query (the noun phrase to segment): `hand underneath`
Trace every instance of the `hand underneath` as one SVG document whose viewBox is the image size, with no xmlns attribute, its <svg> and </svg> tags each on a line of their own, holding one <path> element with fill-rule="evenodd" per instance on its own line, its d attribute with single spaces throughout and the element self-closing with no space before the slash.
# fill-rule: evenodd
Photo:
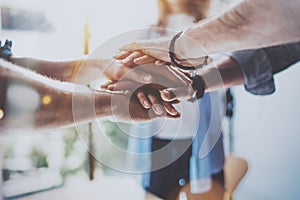
<svg viewBox="0 0 300 200">
<path fill-rule="evenodd" d="M 152 96 L 148 94 L 149 88 L 156 89 L 160 94 L 163 101 L 163 107 L 166 112 L 171 115 L 176 115 L 177 113 L 173 106 L 168 105 L 175 102 L 179 102 L 180 99 L 191 99 L 195 95 L 195 91 L 192 87 L 193 82 L 187 73 L 170 66 L 162 65 L 163 61 L 160 61 L 148 55 L 146 55 L 141 52 L 137 51 L 138 52 L 123 52 L 117 56 L 121 63 L 132 70 L 127 72 L 128 74 L 124 75 L 119 81 L 114 80 L 109 82 L 102 86 L 103 88 L 111 90 L 123 90 L 127 94 L 132 94 L 135 90 L 138 99 L 142 106 L 146 109 L 152 109 L 157 115 L 162 111 L 154 105 L 159 101 Z M 151 78 L 153 84 L 147 84 L 147 86 L 142 87 L 142 84 L 137 84 L 135 79 L 131 78 L 135 76 L 129 75 L 134 72 L 137 74 L 143 72 L 149 74 Z M 201 96 L 204 94 L 200 94 Z"/>
<path fill-rule="evenodd" d="M 180 113 L 177 112 L 171 103 L 164 102 L 160 97 L 158 90 L 151 86 L 147 85 L 140 88 L 130 95 L 121 95 L 117 94 L 112 96 L 112 114 L 117 120 L 126 121 L 148 121 L 153 119 L 166 117 L 171 118 L 176 118 L 180 117 Z M 153 106 L 152 107 L 153 109 L 146 108 L 142 106 L 141 101 L 142 97 L 140 91 L 145 91 L 144 95 L 146 94 Z"/>
</svg>

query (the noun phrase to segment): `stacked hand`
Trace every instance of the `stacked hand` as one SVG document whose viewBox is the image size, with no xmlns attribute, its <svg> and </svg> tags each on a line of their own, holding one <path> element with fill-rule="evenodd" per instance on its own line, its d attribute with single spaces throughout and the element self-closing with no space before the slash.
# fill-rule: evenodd
<svg viewBox="0 0 300 200">
<path fill-rule="evenodd" d="M 125 94 L 134 96 L 145 109 L 152 109 L 156 115 L 161 115 L 165 113 L 170 117 L 178 117 L 179 113 L 172 105 L 178 103 L 180 99 L 190 99 L 195 92 L 191 86 L 192 82 L 188 74 L 171 66 L 162 61 L 158 60 L 153 57 L 138 51 L 131 52 L 124 52 L 114 57 L 123 65 L 116 69 L 113 65 L 111 71 L 118 71 L 121 76 L 113 78 L 109 82 L 102 86 L 105 89 L 117 91 L 125 91 Z M 146 75 L 143 77 L 148 77 L 146 84 L 144 79 L 142 79 L 138 76 L 142 74 Z"/>
</svg>

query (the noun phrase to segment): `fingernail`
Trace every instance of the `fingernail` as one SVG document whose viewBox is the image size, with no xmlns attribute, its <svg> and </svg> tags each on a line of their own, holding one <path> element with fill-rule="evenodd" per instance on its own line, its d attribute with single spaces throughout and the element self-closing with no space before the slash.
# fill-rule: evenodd
<svg viewBox="0 0 300 200">
<path fill-rule="evenodd" d="M 144 102 L 143 102 L 145 107 L 148 108 L 150 108 L 150 103 L 148 101 L 144 100 Z"/>
<path fill-rule="evenodd" d="M 174 109 L 172 109 L 170 114 L 174 115 L 174 116 L 178 114 L 178 112 Z"/>
<path fill-rule="evenodd" d="M 156 61 L 155 64 L 158 65 L 162 65 L 162 62 L 160 61 Z"/>
<path fill-rule="evenodd" d="M 150 82 L 152 80 L 152 76 L 150 75 L 145 75 L 143 78 L 144 81 L 146 82 Z"/>
<path fill-rule="evenodd" d="M 114 88 L 114 86 L 110 85 L 106 88 L 109 90 L 113 90 Z"/>
<path fill-rule="evenodd" d="M 154 105 L 153 108 L 154 112 L 158 115 L 159 115 L 163 114 L 163 110 L 161 106 L 159 105 Z"/>
<path fill-rule="evenodd" d="M 169 92 L 168 91 L 162 90 L 162 95 L 165 99 L 169 99 L 171 96 Z"/>
</svg>

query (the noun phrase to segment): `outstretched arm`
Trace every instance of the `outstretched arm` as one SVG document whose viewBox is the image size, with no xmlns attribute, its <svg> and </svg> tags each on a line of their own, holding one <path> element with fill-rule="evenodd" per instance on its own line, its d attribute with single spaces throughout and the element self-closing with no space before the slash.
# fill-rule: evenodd
<svg viewBox="0 0 300 200">
<path fill-rule="evenodd" d="M 295 42 L 300 40 L 300 25 L 299 21 L 300 15 L 299 11 L 300 7 L 300 2 L 296 0 L 244 0 L 222 14 L 206 22 L 187 29 L 184 33 L 184 35 L 198 42 L 198 48 L 191 42 L 183 37 L 180 37 L 176 43 L 180 51 L 185 53 L 187 57 L 200 57 L 206 55 L 206 53 L 213 53 L 224 52 L 248 49 L 255 49 L 263 47 L 272 46 L 286 43 Z M 203 49 L 199 48 L 199 45 L 203 47 Z"/>
<path fill-rule="evenodd" d="M 78 73 L 79 71 L 81 72 L 81 77 L 85 76 L 88 80 L 87 81 L 97 80 L 97 74 L 100 75 L 102 71 L 103 71 L 110 61 L 109 59 L 86 60 L 82 59 L 66 61 L 52 61 L 36 59 L 37 58 L 23 57 L 11 56 L 9 61 L 17 65 L 34 71 L 40 74 L 47 76 L 51 78 L 57 79 L 62 81 L 75 83 L 78 75 L 80 76 Z M 98 73 L 93 73 L 95 69 Z M 83 66 L 86 69 L 82 69 Z M 91 71 L 91 73 L 88 72 Z"/>
<path fill-rule="evenodd" d="M 28 86 L 37 91 L 38 97 L 37 107 L 34 112 L 26 110 L 17 110 L 18 112 L 13 112 L 5 111 L 5 115 L 4 118 L 0 120 L 1 128 L 10 129 L 23 128 L 46 129 L 60 127 L 91 120 L 97 117 L 104 117 L 114 115 L 115 119 L 128 121 L 129 120 L 146 121 L 158 117 L 167 116 L 163 114 L 159 116 L 141 107 L 137 100 L 121 94 L 115 94 L 104 92 L 94 91 L 85 86 L 62 82 L 48 78 L 12 64 L 0 59 L 0 79 L 8 79 L 12 83 L 16 83 Z M 29 117 L 33 117 L 33 126 L 23 120 Z M 43 101 L 43 97 L 47 96 L 47 101 Z"/>
<path fill-rule="evenodd" d="M 296 0 L 245 0 L 216 17 L 207 20 L 187 29 L 175 42 L 175 52 L 178 58 L 184 59 L 193 58 L 199 58 L 211 53 L 227 52 L 239 50 L 259 48 L 269 46 L 298 41 L 300 40 L 300 25 L 299 21 L 300 15 L 300 1 Z M 130 51 L 139 50 L 160 60 L 170 62 L 168 51 L 169 50 L 170 38 L 160 38 L 162 39 L 139 41 L 122 47 L 121 50 Z M 192 59 L 190 64 L 195 64 Z"/>
<path fill-rule="evenodd" d="M 115 81 L 121 78 L 126 74 L 128 74 L 134 80 L 140 83 L 148 83 L 152 80 L 151 75 L 150 78 L 146 78 L 149 74 L 137 71 L 133 71 L 119 60 L 107 59 L 82 59 L 66 61 L 49 61 L 26 57 L 21 57 L 11 56 L 9 61 L 15 64 L 34 71 L 40 74 L 56 79 L 67 82 L 86 85 L 93 81 L 102 78 L 106 78 Z"/>
<path fill-rule="evenodd" d="M 132 71 L 130 67 L 125 63 L 121 62 L 120 60 L 108 59 L 90 59 L 90 58 L 74 60 L 64 61 L 53 61 L 43 60 L 27 57 L 18 57 L 13 55 L 12 50 L 12 41 L 6 40 L 2 47 L 0 40 L 0 57 L 11 62 L 12 63 L 24 68 L 29 69 L 45 76 L 56 79 L 62 81 L 86 85 L 93 81 L 103 77 L 104 76 L 110 80 L 116 81 L 129 72 L 132 72 L 129 74 L 130 78 L 140 83 L 150 83 L 152 77 L 145 73 L 136 71 Z"/>
<path fill-rule="evenodd" d="M 99 94 L 95 93 L 86 87 L 81 86 L 81 90 L 75 91 L 75 85 L 69 83 L 53 80 L 7 62 L 0 60 L 0 78 L 9 80 L 10 83 L 18 83 L 32 88 L 37 91 L 39 101 L 35 112 L 29 111 L 25 109 L 16 113 L 7 111 L 5 116 L 1 123 L 3 123 L 3 127 L 10 129 L 19 128 L 30 128 L 31 124 L 23 123 L 27 117 L 33 117 L 33 128 L 55 128 L 67 125 L 73 124 L 74 122 L 72 110 L 72 99 L 73 95 L 76 95 L 79 105 L 83 106 L 87 102 L 91 101 L 95 95 L 100 100 L 96 102 L 99 104 L 96 114 L 99 117 L 104 117 L 111 114 L 110 103 L 111 94 Z M 95 116 L 90 113 L 85 111 L 84 107 L 77 107 L 82 110 L 78 115 L 78 122 L 88 120 Z M 47 102 L 42 100 L 47 96 Z M 22 102 L 22 99 L 18 100 Z"/>
</svg>

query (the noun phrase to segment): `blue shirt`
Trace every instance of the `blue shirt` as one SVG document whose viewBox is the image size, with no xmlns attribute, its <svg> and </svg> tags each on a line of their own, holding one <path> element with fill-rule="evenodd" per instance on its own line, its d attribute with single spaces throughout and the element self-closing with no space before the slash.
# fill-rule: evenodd
<svg viewBox="0 0 300 200">
<path fill-rule="evenodd" d="M 245 89 L 249 92 L 256 95 L 266 95 L 271 94 L 275 91 L 275 87 L 273 75 L 274 74 L 284 70 L 300 60 L 300 42 L 288 44 L 265 48 L 253 50 L 249 50 L 239 51 L 232 53 L 231 56 L 237 63 L 241 69 L 244 76 L 245 82 Z"/>
<path fill-rule="evenodd" d="M 272 94 L 275 90 L 273 74 L 277 73 L 287 68 L 300 60 L 300 42 L 254 50 L 247 50 L 234 52 L 230 55 L 237 63 L 241 69 L 245 80 L 245 89 L 252 94 L 263 95 Z M 198 127 L 197 134 L 193 141 L 192 148 L 192 155 L 190 159 L 190 181 L 204 179 L 221 170 L 224 164 L 224 158 L 223 143 L 221 134 L 222 126 L 222 116 L 217 117 L 211 109 L 212 109 L 217 102 L 214 96 L 218 94 L 214 92 L 215 93 L 205 94 L 203 98 L 198 102 L 201 114 Z M 129 148 L 131 152 L 140 153 L 151 152 L 151 139 L 140 139 L 134 138 L 129 140 Z M 143 159 L 132 163 L 130 163 L 136 167 L 136 172 L 143 172 L 148 169 L 150 172 L 151 166 L 151 157 L 148 153 L 148 157 L 143 155 Z M 143 177 L 143 184 L 145 187 L 149 185 L 149 180 L 150 176 L 147 172 Z M 214 126 L 209 125 L 214 124 Z"/>
<path fill-rule="evenodd" d="M 210 178 L 212 174 L 214 174 L 222 170 L 224 165 L 224 154 L 222 133 L 222 129 L 224 117 L 224 107 L 222 99 L 220 96 L 221 92 L 213 92 L 205 95 L 202 99 L 197 102 L 200 110 L 200 119 L 199 119 L 197 132 L 193 140 L 192 147 L 192 155 L 190 158 L 190 180 L 191 184 L 196 181 Z M 129 162 L 131 169 L 138 173 L 143 173 L 143 177 L 142 182 L 144 187 L 149 186 L 150 180 L 150 174 L 144 172 L 150 172 L 151 168 L 151 154 L 147 154 L 151 151 L 151 137 L 145 138 L 130 137 L 128 147 L 128 151 L 136 154 L 136 156 L 131 156 Z M 143 132 L 143 135 L 151 135 L 151 127 L 145 128 L 133 126 L 133 132 Z M 211 188 L 204 186 L 206 188 L 202 192 L 206 191 Z M 135 135 L 139 135 L 142 133 L 131 133 Z M 145 133 L 145 131 L 149 131 L 149 133 Z M 201 191 L 200 187 L 197 191 Z"/>
</svg>

